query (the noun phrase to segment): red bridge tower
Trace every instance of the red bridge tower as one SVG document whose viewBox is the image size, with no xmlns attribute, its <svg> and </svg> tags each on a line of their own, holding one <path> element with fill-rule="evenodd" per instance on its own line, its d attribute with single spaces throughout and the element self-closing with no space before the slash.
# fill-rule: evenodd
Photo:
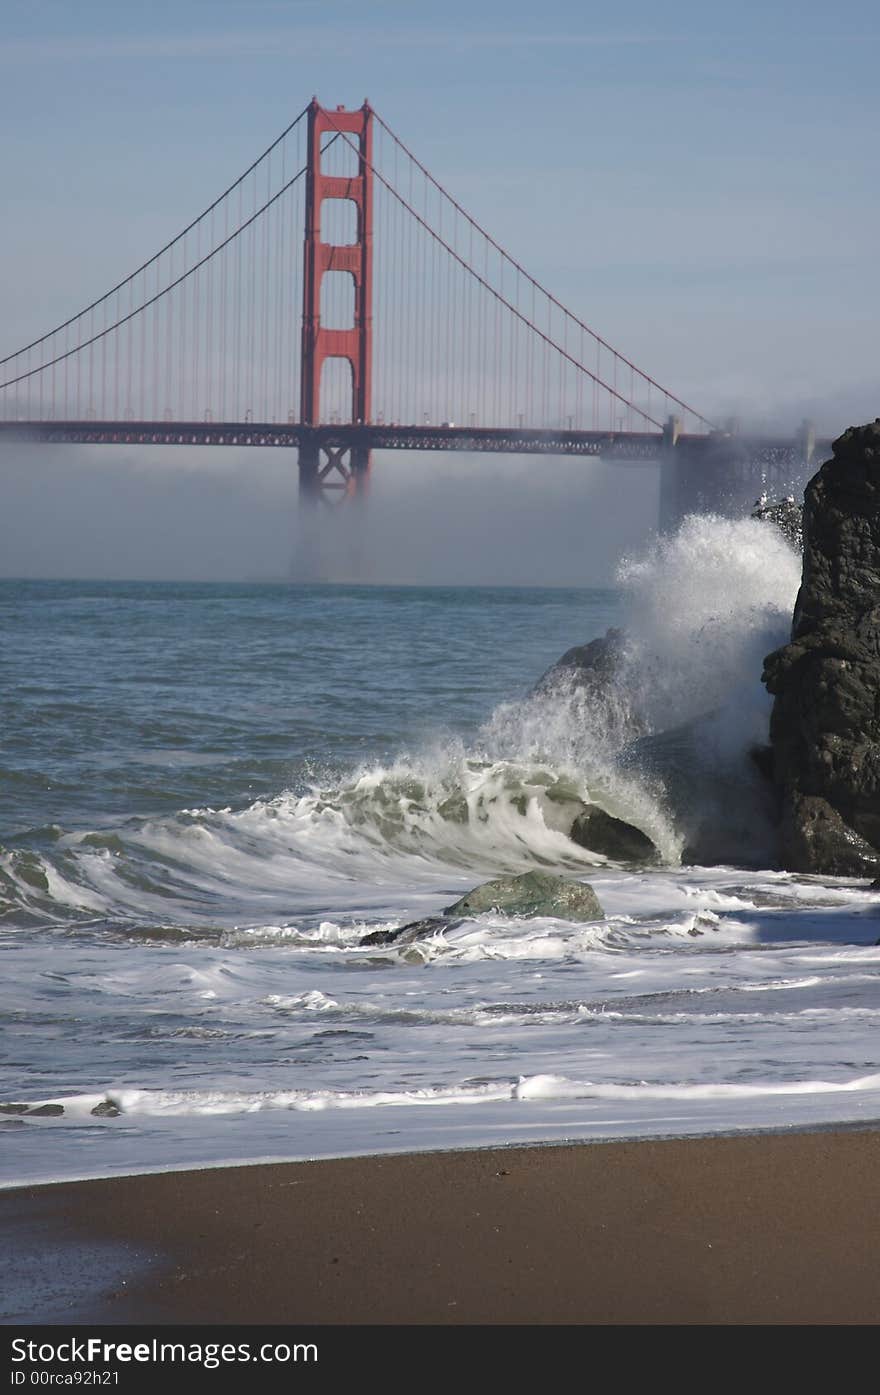
<svg viewBox="0 0 880 1395">
<path fill-rule="evenodd" d="M 369 424 L 371 403 L 373 174 L 372 169 L 372 112 L 367 101 L 357 111 L 323 109 L 314 98 L 308 112 L 301 386 L 301 422 L 314 429 L 299 447 L 300 493 L 310 500 L 329 490 L 360 493 L 366 488 L 371 454 L 367 443 L 351 443 L 351 425 Z M 352 379 L 351 416 L 347 432 L 334 438 L 333 427 L 321 422 L 321 376 L 325 359 L 340 358 L 350 363 Z M 324 329 L 320 322 L 321 284 L 325 271 L 347 272 L 354 280 L 354 323 L 347 329 Z M 351 200 L 357 210 L 357 237 L 351 245 L 334 245 L 321 241 L 321 208 L 326 199 Z M 322 171 L 322 136 L 326 133 L 357 138 L 359 161 L 358 173 L 350 177 L 329 175 Z"/>
</svg>

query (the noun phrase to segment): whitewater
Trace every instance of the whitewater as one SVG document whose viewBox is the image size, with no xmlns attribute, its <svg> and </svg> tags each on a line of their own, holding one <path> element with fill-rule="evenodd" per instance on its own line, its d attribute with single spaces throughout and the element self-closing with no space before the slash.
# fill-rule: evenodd
<svg viewBox="0 0 880 1395">
<path fill-rule="evenodd" d="M 770 701 L 760 683 L 762 657 L 787 639 L 801 561 L 770 525 L 695 517 L 622 564 L 613 590 L 0 582 L 2 746 L 0 750 L 0 1185 L 226 1163 L 494 1144 L 674 1135 L 874 1123 L 880 1113 L 880 903 L 864 881 L 790 876 L 776 867 L 771 801 L 748 753 L 766 740 Z M 433 915 L 482 880 L 539 867 L 590 882 L 604 916 L 589 924 L 482 914 L 402 946 L 363 947 L 363 935 Z M 620 864 L 570 839 L 573 816 L 592 804 L 641 828 L 658 850 L 653 864 Z M 561 652 L 614 626 L 626 634 L 617 680 L 599 692 L 565 675 L 534 688 Z M 703 866 L 694 850 L 719 849 Z"/>
</svg>

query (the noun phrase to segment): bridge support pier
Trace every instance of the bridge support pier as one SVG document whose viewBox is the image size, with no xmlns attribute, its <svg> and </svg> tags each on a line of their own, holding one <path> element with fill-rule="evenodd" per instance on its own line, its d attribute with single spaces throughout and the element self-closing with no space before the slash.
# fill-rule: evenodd
<svg viewBox="0 0 880 1395">
<path fill-rule="evenodd" d="M 327 503 L 348 498 L 365 498 L 369 479 L 371 451 L 364 443 L 337 441 L 317 433 L 301 443 L 299 449 L 299 495 L 302 502 L 309 505 L 321 499 Z"/>
<path fill-rule="evenodd" d="M 814 422 L 804 419 L 797 437 L 797 441 L 806 464 L 811 465 L 816 451 L 816 434 Z"/>
<path fill-rule="evenodd" d="M 735 518 L 748 516 L 762 493 L 774 498 L 800 495 L 813 469 L 817 445 L 814 427 L 807 421 L 788 442 L 775 438 L 743 437 L 732 431 L 717 432 L 705 437 L 679 437 L 676 419 L 671 419 L 664 430 L 664 449 L 660 464 L 661 469 L 659 524 L 661 532 L 673 531 L 688 513 L 713 514 Z"/>
<path fill-rule="evenodd" d="M 675 528 L 680 520 L 680 454 L 677 448 L 681 430 L 681 422 L 678 417 L 670 416 L 663 430 L 663 443 L 660 463 L 659 528 L 661 532 L 668 532 Z"/>
</svg>

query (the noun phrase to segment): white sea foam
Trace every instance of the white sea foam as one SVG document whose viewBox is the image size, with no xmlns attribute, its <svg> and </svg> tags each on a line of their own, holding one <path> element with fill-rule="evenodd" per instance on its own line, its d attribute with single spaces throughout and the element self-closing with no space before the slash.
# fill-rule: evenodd
<svg viewBox="0 0 880 1395">
<path fill-rule="evenodd" d="M 880 1073 L 837 1082 L 818 1079 L 793 1080 L 771 1084 L 739 1084 L 720 1082 L 708 1084 L 656 1084 L 643 1081 L 632 1083 L 618 1083 L 580 1082 L 557 1076 L 545 1075 L 523 1078 L 514 1088 L 514 1098 L 524 1100 L 547 1099 L 598 1099 L 621 1100 L 634 1099 L 679 1100 L 746 1099 L 777 1096 L 871 1092 L 880 1089 Z"/>
<path fill-rule="evenodd" d="M 391 1090 L 292 1090 L 269 1091 L 112 1089 L 104 1093 L 57 1098 L 33 1103 L 31 1107 L 61 1106 L 64 1115 L 39 1117 L 39 1127 L 50 1128 L 94 1117 L 95 1108 L 110 1106 L 121 1116 L 189 1116 L 253 1113 L 269 1110 L 304 1112 L 438 1106 L 451 1108 L 503 1101 L 520 1102 L 567 1100 L 662 1101 L 745 1100 L 784 1096 L 872 1093 L 880 1090 L 880 1073 L 834 1081 L 817 1078 L 793 1079 L 772 1083 L 609 1081 L 577 1080 L 562 1076 L 543 1074 L 477 1084 L 472 1082 L 444 1086 Z"/>
</svg>

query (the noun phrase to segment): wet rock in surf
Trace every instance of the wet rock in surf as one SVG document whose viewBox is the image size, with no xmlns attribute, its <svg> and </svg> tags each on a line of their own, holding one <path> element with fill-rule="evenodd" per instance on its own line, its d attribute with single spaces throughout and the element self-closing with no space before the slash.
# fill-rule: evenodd
<svg viewBox="0 0 880 1395">
<path fill-rule="evenodd" d="M 782 803 L 782 864 L 791 871 L 838 875 L 876 875 L 880 868 L 880 527 L 880 417 L 872 424 L 847 430 L 833 445 L 833 458 L 824 463 L 805 491 L 803 578 L 794 613 L 791 641 L 765 659 L 763 680 L 775 699 L 770 728 L 774 757 L 774 778 Z"/>
<path fill-rule="evenodd" d="M 112 1100 L 108 1099 L 100 1102 L 90 1110 L 90 1114 L 95 1117 L 99 1117 L 114 1118 L 119 1117 L 122 1112 L 117 1104 Z"/>
<path fill-rule="evenodd" d="M 519 875 L 501 878 L 476 887 L 444 911 L 447 916 L 467 917 L 490 911 L 525 917 L 547 916 L 576 921 L 588 921 L 602 918 L 604 913 L 593 889 L 587 884 L 540 871 L 534 871 Z"/>
<path fill-rule="evenodd" d="M 361 938 L 359 946 L 405 945 L 457 927 L 466 918 L 493 911 L 515 916 L 530 917 L 544 916 L 575 921 L 590 921 L 602 918 L 604 914 L 597 897 L 589 885 L 543 872 L 530 872 L 520 875 L 501 878 L 476 887 L 438 916 L 411 923 L 395 929 L 372 932 Z"/>
<path fill-rule="evenodd" d="M 785 804 L 782 823 L 782 833 L 784 864 L 789 870 L 818 872 L 826 874 L 862 876 L 871 875 L 880 869 L 880 857 L 876 848 L 846 823 L 838 811 L 825 798 L 807 795 L 795 791 Z"/>
<path fill-rule="evenodd" d="M 650 838 L 635 826 L 613 816 L 597 806 L 588 807 L 574 819 L 569 836 L 574 842 L 589 850 L 617 861 L 632 862 L 656 860 L 660 854 Z"/>
<path fill-rule="evenodd" d="M 652 790 L 669 814 L 682 841 L 681 860 L 686 864 L 706 866 L 729 864 L 741 866 L 766 866 L 768 848 L 775 846 L 777 813 L 773 790 L 748 752 L 726 748 L 724 714 L 708 713 L 689 722 L 633 741 L 621 752 L 618 766 Z"/>
<path fill-rule="evenodd" d="M 454 928 L 461 921 L 453 921 L 443 914 L 404 925 L 395 929 L 370 932 L 359 940 L 360 946 L 381 946 L 389 944 L 407 944 L 415 940 L 428 938 L 438 932 Z"/>
<path fill-rule="evenodd" d="M 803 551 L 803 505 L 799 504 L 792 495 L 782 499 L 772 500 L 765 493 L 757 500 L 751 515 L 753 519 L 775 525 L 791 545 L 799 551 Z"/>
<path fill-rule="evenodd" d="M 599 694 L 605 692 L 614 682 L 618 675 L 624 650 L 624 636 L 622 631 L 610 627 L 606 634 L 584 645 L 574 647 L 565 652 L 542 676 L 536 684 L 533 693 L 538 694 L 550 691 L 562 682 Z"/>
</svg>

